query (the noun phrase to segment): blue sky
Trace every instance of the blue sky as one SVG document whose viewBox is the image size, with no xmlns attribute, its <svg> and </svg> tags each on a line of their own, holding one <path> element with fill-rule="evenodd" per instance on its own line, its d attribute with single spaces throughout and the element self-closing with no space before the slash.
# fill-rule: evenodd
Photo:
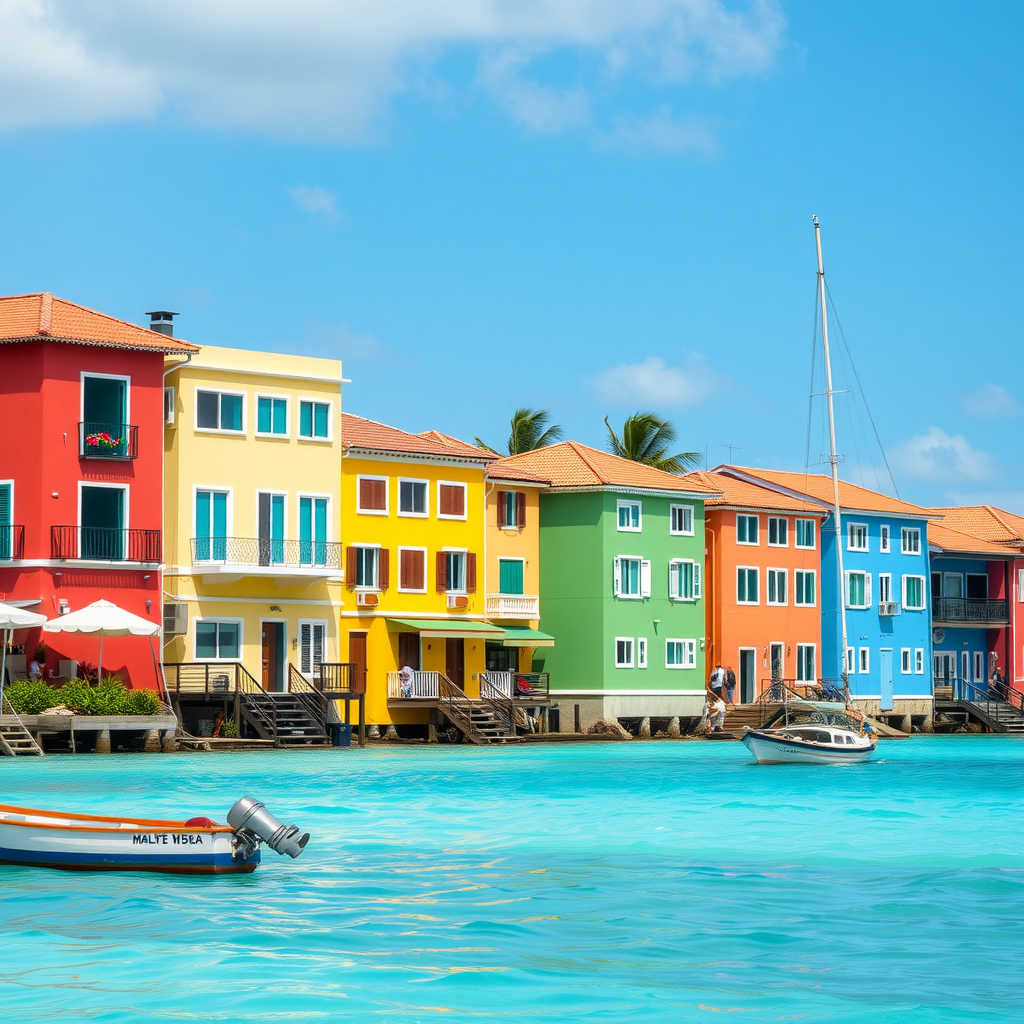
<svg viewBox="0 0 1024 1024">
<path fill-rule="evenodd" d="M 355 0 L 343 5 L 316 0 L 178 0 L 57 0 L 44 4 L 0 4 L 0 294 L 44 290 L 139 323 L 148 308 L 180 310 L 178 334 L 199 343 L 321 354 L 345 359 L 347 409 L 411 430 L 435 429 L 502 443 L 514 407 L 548 407 L 570 437 L 603 447 L 603 420 L 650 408 L 677 424 L 682 447 L 740 463 L 798 469 L 804 462 L 815 271 L 811 214 L 822 219 L 828 282 L 901 495 L 920 504 L 989 501 L 1024 513 L 1022 98 L 1024 19 L 1019 3 L 760 2 L 560 0 Z M 845 476 L 874 486 L 885 470 L 857 400 L 838 398 Z M 820 419 L 815 413 L 811 462 L 820 450 Z"/>
</svg>

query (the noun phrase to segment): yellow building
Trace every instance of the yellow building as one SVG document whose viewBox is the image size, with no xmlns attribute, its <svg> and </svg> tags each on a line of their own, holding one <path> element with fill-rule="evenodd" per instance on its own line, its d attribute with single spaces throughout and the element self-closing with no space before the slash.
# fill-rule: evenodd
<svg viewBox="0 0 1024 1024">
<path fill-rule="evenodd" d="M 343 572 L 340 537 L 341 398 L 342 368 L 339 361 L 205 346 L 191 361 L 168 374 L 165 393 L 165 663 L 239 663 L 266 691 L 288 691 L 291 665 L 308 678 L 317 677 L 320 663 L 342 661 L 338 632 Z"/>
</svg>

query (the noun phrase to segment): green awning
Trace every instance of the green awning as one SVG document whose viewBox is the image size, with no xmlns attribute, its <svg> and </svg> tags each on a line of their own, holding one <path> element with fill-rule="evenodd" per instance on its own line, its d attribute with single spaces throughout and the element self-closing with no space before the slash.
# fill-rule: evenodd
<svg viewBox="0 0 1024 1024">
<path fill-rule="evenodd" d="M 503 642 L 503 646 L 516 647 L 549 647 L 554 646 L 556 640 L 553 636 L 534 629 L 522 627 L 504 627 L 505 636 Z"/>
<path fill-rule="evenodd" d="M 452 619 L 405 619 L 387 618 L 388 627 L 391 631 L 402 632 L 416 632 L 426 638 L 452 638 L 501 640 L 507 631 L 488 622 Z"/>
</svg>

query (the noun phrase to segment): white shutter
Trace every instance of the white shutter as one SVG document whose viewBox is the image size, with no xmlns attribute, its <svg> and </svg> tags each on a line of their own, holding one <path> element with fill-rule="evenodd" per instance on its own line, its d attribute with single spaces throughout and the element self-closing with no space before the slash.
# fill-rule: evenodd
<svg viewBox="0 0 1024 1024">
<path fill-rule="evenodd" d="M 305 675 L 310 674 L 312 662 L 312 624 L 308 623 L 300 623 L 300 671 Z"/>
<path fill-rule="evenodd" d="M 679 582 L 681 567 L 678 562 L 674 561 L 669 563 L 669 594 L 670 600 L 674 600 L 678 598 L 680 594 L 680 586 Z"/>
<path fill-rule="evenodd" d="M 614 596 L 621 596 L 621 573 L 622 575 L 621 558 L 615 557 L 613 564 L 613 590 Z"/>
<path fill-rule="evenodd" d="M 641 563 L 641 597 L 651 597 L 651 562 L 644 559 Z"/>
<path fill-rule="evenodd" d="M 865 578 L 865 590 L 864 603 L 866 607 L 870 607 L 872 604 L 872 573 L 865 573 L 864 580 Z"/>
<path fill-rule="evenodd" d="M 846 608 L 851 608 L 850 599 L 850 571 L 844 571 L 844 586 L 843 601 Z"/>
<path fill-rule="evenodd" d="M 702 566 L 700 562 L 695 561 L 693 565 L 693 595 L 694 599 L 699 599 L 702 595 Z"/>
<path fill-rule="evenodd" d="M 321 623 L 317 623 L 312 625 L 312 661 L 311 670 L 313 675 L 320 676 L 320 667 L 323 661 L 325 630 L 325 625 Z"/>
</svg>

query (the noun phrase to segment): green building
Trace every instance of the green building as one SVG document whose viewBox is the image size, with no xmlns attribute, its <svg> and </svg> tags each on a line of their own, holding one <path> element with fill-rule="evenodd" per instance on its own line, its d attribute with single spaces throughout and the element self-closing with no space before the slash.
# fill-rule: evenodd
<svg viewBox="0 0 1024 1024">
<path fill-rule="evenodd" d="M 557 701 L 561 731 L 585 730 L 600 718 L 699 718 L 703 711 L 705 687 L 705 607 L 702 591 L 705 536 L 703 499 L 719 492 L 693 478 L 685 479 L 570 441 L 502 460 L 503 465 L 527 471 L 551 484 L 540 498 L 540 612 L 545 631 L 555 637 L 555 647 L 537 650 L 537 660 L 550 675 L 553 701 Z"/>
</svg>

